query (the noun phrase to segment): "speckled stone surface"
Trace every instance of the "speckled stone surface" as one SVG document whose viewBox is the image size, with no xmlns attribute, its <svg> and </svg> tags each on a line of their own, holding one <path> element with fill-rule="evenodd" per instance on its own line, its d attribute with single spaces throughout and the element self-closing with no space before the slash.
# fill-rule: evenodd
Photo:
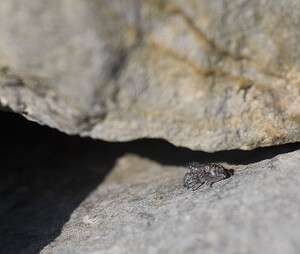
<svg viewBox="0 0 300 254">
<path fill-rule="evenodd" d="M 213 153 L 195 152 L 188 149 L 178 148 L 162 140 L 143 140 L 126 143 L 109 143 L 67 136 L 47 128 L 38 126 L 19 118 L 3 117 L 4 113 L 0 113 L 1 124 L 0 129 L 1 146 L 0 161 L 0 248 L 3 253 L 119 253 L 276 253 L 298 254 L 300 229 L 300 169 L 300 143 L 251 151 L 232 151 Z M 225 167 L 235 171 L 232 177 L 196 191 L 187 190 L 183 186 L 182 179 L 187 170 L 184 166 L 191 161 L 220 163 Z"/>
<path fill-rule="evenodd" d="M 251 165 L 237 167 L 238 171 L 232 178 L 217 183 L 211 188 L 206 188 L 195 191 L 188 191 L 182 187 L 182 177 L 185 171 L 183 168 L 162 166 L 150 160 L 133 155 L 126 155 L 118 160 L 114 169 L 104 182 L 95 189 L 80 205 L 72 214 L 70 220 L 65 224 L 59 237 L 42 251 L 42 253 L 200 253 L 297 253 L 300 247 L 298 240 L 300 232 L 300 196 L 298 187 L 300 183 L 300 151 L 280 156 Z"/>
<path fill-rule="evenodd" d="M 300 94 L 299 90 L 300 56 L 300 4 L 298 0 L 272 1 L 217 0 L 213 1 L 199 0 L 116 0 L 112 1 L 58 0 L 48 1 L 32 0 L 28 2 L 17 0 L 1 0 L 0 20 L 0 108 L 18 112 L 30 119 L 68 133 L 110 141 L 128 141 L 141 138 L 162 138 L 178 146 L 210 152 L 234 149 L 250 150 L 254 148 L 300 141 Z"/>
</svg>

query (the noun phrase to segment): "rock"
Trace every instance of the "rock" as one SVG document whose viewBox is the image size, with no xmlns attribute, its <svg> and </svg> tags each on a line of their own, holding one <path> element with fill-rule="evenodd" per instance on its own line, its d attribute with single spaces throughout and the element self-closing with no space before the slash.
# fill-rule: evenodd
<svg viewBox="0 0 300 254">
<path fill-rule="evenodd" d="M 72 214 L 58 238 L 44 249 L 41 253 L 215 253 L 297 253 L 300 246 L 298 239 L 300 232 L 300 196 L 298 188 L 300 181 L 300 172 L 298 168 L 300 161 L 300 151 L 280 156 L 247 166 L 236 167 L 236 173 L 233 177 L 215 184 L 211 188 L 207 187 L 194 192 L 183 188 L 182 179 L 186 169 L 172 166 L 162 166 L 148 159 L 129 154 L 124 156 L 118 160 L 113 170 L 102 185 L 98 186 L 79 206 Z"/>
<path fill-rule="evenodd" d="M 300 141 L 300 98 L 299 93 L 300 47 L 299 42 L 300 4 L 297 0 L 278 1 L 244 1 L 218 0 L 214 1 L 194 0 L 188 1 L 180 0 L 160 1 L 156 0 L 138 1 L 134 0 L 96 1 L 73 0 L 24 2 L 17 0 L 2 0 L 0 14 L 0 108 L 19 112 L 29 119 L 58 129 L 66 133 L 73 134 L 111 141 L 125 141 L 142 138 L 163 138 L 176 145 L 209 152 L 230 149 L 247 149 Z"/>
<path fill-rule="evenodd" d="M 262 148 L 255 151 L 229 151 L 214 153 L 195 152 L 184 148 L 177 148 L 163 141 L 143 140 L 126 143 L 111 143 L 71 137 L 47 128 L 41 127 L 7 113 L 7 118 L 0 111 L 0 117 L 4 120 L 0 126 L 0 138 L 3 149 L 0 154 L 0 248 L 3 253 L 128 253 L 298 253 L 300 228 L 300 195 L 299 191 L 300 177 L 299 165 L 300 161 L 300 143 L 270 148 Z M 182 181 L 187 170 L 183 165 L 192 161 L 206 161 L 219 163 L 228 169 L 234 170 L 234 175 L 213 185 L 195 191 L 184 189 Z"/>
</svg>

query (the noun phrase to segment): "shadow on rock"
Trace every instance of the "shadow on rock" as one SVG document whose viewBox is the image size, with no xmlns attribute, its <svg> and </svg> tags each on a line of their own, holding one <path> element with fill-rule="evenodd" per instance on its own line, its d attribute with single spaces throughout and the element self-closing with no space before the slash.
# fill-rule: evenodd
<svg viewBox="0 0 300 254">
<path fill-rule="evenodd" d="M 1 141 L 0 168 L 0 246 L 2 253 L 37 253 L 54 240 L 60 233 L 63 226 L 69 219 L 72 213 L 87 196 L 92 191 L 98 186 L 113 167 L 117 159 L 124 154 L 133 153 L 153 160 L 163 165 L 184 166 L 192 161 L 203 162 L 226 162 L 230 164 L 248 164 L 271 158 L 279 154 L 293 151 L 300 148 L 300 143 L 258 149 L 251 151 L 242 151 L 238 150 L 208 153 L 177 147 L 163 140 L 145 139 L 123 143 L 110 143 L 102 141 L 95 141 L 88 138 L 84 139 L 74 136 L 68 136 L 46 127 L 30 122 L 15 114 L 0 112 L 1 125 L 0 134 Z"/>
<path fill-rule="evenodd" d="M 143 139 L 135 141 L 121 144 L 118 145 L 129 152 L 137 154 L 143 157 L 146 157 L 165 165 L 185 166 L 194 161 L 199 163 L 216 162 L 225 162 L 234 165 L 246 165 L 268 159 L 270 159 L 280 154 L 291 152 L 300 149 L 300 143 L 295 143 L 276 146 L 258 148 L 250 151 L 232 150 L 210 153 L 199 151 L 194 151 L 187 148 L 177 147 L 162 139 Z"/>
<path fill-rule="evenodd" d="M 107 145 L 87 139 L 81 139 L 77 137 L 70 137 L 48 128 L 42 127 L 27 121 L 16 115 L 1 112 L 1 152 L 0 159 L 1 163 L 0 172 L 0 245 L 1 253 L 37 253 L 50 243 L 59 235 L 64 224 L 68 221 L 71 214 L 93 189 L 98 186 L 113 166 L 118 153 L 109 150 Z"/>
</svg>

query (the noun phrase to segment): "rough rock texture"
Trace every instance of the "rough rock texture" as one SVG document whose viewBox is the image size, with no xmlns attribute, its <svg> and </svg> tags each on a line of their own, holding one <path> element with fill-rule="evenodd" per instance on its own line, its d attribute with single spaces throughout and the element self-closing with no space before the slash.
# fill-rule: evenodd
<svg viewBox="0 0 300 254">
<path fill-rule="evenodd" d="M 28 118 L 66 132 L 112 141 L 124 141 L 144 137 L 163 138 L 177 145 L 199 150 L 212 151 L 237 148 L 248 149 L 296 141 L 300 141 L 300 98 L 299 94 L 300 44 L 300 4 L 298 0 L 275 1 L 219 0 L 212 1 L 200 0 L 126 0 L 102 1 L 68 0 L 38 1 L 2 0 L 0 11 L 0 107 L 23 113 Z"/>
<path fill-rule="evenodd" d="M 2 253 L 87 253 L 231 253 L 299 253 L 300 217 L 300 149 L 300 144 L 269 148 L 246 152 L 230 151 L 211 154 L 175 147 L 162 141 L 146 140 L 120 144 L 114 144 L 70 137 L 38 126 L 27 125 L 23 122 L 6 119 L 5 123 L 7 130 L 0 129 L 1 144 L 6 148 L 0 152 L 0 248 Z M 182 178 L 186 171 L 183 165 L 190 161 L 200 161 L 216 162 L 235 170 L 235 174 L 230 178 L 194 192 L 182 187 Z"/>
<path fill-rule="evenodd" d="M 300 246 L 299 240 L 300 230 L 300 196 L 299 192 L 300 176 L 299 166 L 300 162 L 300 151 L 292 153 L 245 167 L 230 179 L 215 184 L 213 188 L 208 188 L 194 192 L 183 189 L 181 180 L 185 170 L 181 168 L 171 167 L 164 167 L 150 160 L 131 155 L 126 155 L 118 160 L 112 172 L 101 185 L 88 196 L 72 214 L 70 220 L 65 224 L 59 237 L 40 253 L 279 253 L 298 253 Z"/>
</svg>

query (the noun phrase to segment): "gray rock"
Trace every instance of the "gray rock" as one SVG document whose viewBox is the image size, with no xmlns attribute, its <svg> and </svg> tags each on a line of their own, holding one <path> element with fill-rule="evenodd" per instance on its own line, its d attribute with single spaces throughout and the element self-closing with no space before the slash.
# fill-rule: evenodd
<svg viewBox="0 0 300 254">
<path fill-rule="evenodd" d="M 246 166 L 235 166 L 235 175 L 228 179 L 216 183 L 211 187 L 206 187 L 194 192 L 183 188 L 182 178 L 187 169 L 171 166 L 163 166 L 148 159 L 129 154 L 119 158 L 113 170 L 101 185 L 96 188 L 79 206 L 72 214 L 69 221 L 65 224 L 59 236 L 49 245 L 43 249 L 40 253 L 298 253 L 300 246 L 299 240 L 300 228 L 300 196 L 299 192 L 300 176 L 299 166 L 300 162 L 300 150 Z"/>
<path fill-rule="evenodd" d="M 0 112 L 0 117 L 4 120 L 0 126 L 1 151 L 0 156 L 0 253 L 18 253 L 22 254 L 41 253 L 212 253 L 298 253 L 300 246 L 299 240 L 300 228 L 300 194 L 299 190 L 300 178 L 300 144 L 258 149 L 254 151 L 229 151 L 214 153 L 195 152 L 187 149 L 174 147 L 166 142 L 150 140 L 143 140 L 126 143 L 111 143 L 71 137 L 47 128 L 43 128 L 12 114 Z M 188 170 L 184 166 L 190 161 L 205 162 L 218 162 L 228 169 L 234 169 L 234 175 L 227 179 L 217 182 L 211 187 L 205 187 L 196 191 L 188 190 L 183 187 L 183 177 Z"/>
<path fill-rule="evenodd" d="M 0 108 L 22 113 L 29 119 L 58 129 L 66 133 L 113 141 L 123 141 L 141 138 L 163 138 L 177 145 L 205 151 L 215 151 L 238 148 L 245 149 L 300 141 L 300 106 L 299 85 L 300 53 L 299 47 L 300 3 L 296 0 L 255 1 L 225 0 L 208 1 L 202 0 L 138 1 L 134 0 L 96 1 L 73 0 L 45 1 L 33 0 L 29 3 L 18 0 L 2 0 L 0 11 Z"/>
</svg>

